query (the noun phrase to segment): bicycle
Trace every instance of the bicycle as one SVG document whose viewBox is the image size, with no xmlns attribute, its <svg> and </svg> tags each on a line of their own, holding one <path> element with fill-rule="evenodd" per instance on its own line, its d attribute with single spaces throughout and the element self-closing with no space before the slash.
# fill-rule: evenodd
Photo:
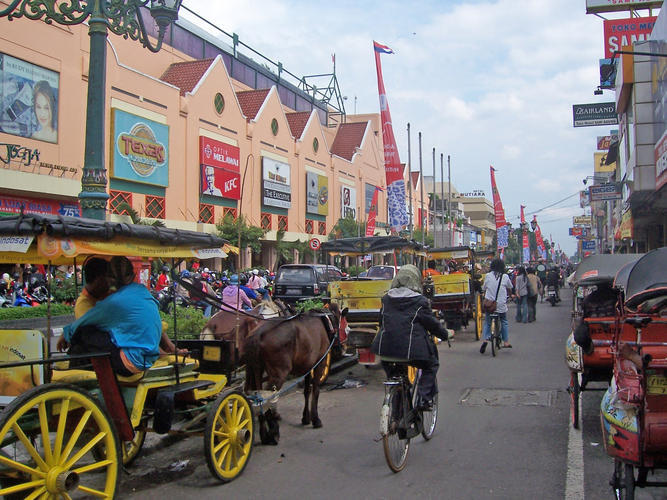
<svg viewBox="0 0 667 500">
<path fill-rule="evenodd" d="M 499 351 L 502 345 L 501 332 L 500 322 L 500 318 L 498 313 L 491 313 L 490 316 L 491 320 L 490 331 L 490 339 L 492 355 L 494 357 L 496 356 L 496 352 Z"/>
<path fill-rule="evenodd" d="M 418 395 L 418 389 L 422 371 L 418 368 L 414 377 L 414 383 L 410 381 L 407 362 L 390 362 L 389 374 L 393 374 L 384 382 L 385 390 L 385 395 L 381 411 L 380 430 L 383 442 L 384 454 L 389 468 L 395 473 L 400 472 L 405 467 L 411 439 L 415 437 L 421 433 L 425 440 L 430 440 L 434 432 L 436 426 L 438 410 L 438 397 L 437 392 L 433 399 L 431 409 L 425 409 L 420 403 Z"/>
</svg>

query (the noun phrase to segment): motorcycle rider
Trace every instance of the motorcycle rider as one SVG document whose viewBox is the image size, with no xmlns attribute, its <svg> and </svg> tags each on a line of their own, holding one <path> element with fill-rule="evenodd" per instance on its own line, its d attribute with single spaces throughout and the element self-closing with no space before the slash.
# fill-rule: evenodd
<svg viewBox="0 0 667 500">
<path fill-rule="evenodd" d="M 168 274 L 169 269 L 168 266 L 164 265 L 161 270 L 161 272 L 157 279 L 157 283 L 155 289 L 157 291 L 164 290 L 162 289 L 168 288 L 170 282 Z"/>
<path fill-rule="evenodd" d="M 547 286 L 553 286 L 555 290 L 556 294 L 556 300 L 560 302 L 559 287 L 560 277 L 560 273 L 557 267 L 553 265 L 549 270 L 547 274 L 546 281 Z"/>
</svg>

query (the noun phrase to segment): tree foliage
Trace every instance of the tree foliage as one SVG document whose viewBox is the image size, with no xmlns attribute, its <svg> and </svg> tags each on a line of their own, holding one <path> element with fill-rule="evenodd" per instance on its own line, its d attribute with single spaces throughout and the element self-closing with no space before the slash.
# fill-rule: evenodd
<svg viewBox="0 0 667 500">
<path fill-rule="evenodd" d="M 264 237 L 267 231 L 261 227 L 251 226 L 247 224 L 243 215 L 235 219 L 231 214 L 227 214 L 216 226 L 219 237 L 229 240 L 232 245 L 239 245 L 239 230 L 240 232 L 240 248 L 250 248 L 253 253 L 259 253 L 261 249 L 260 239 Z"/>
<path fill-rule="evenodd" d="M 366 229 L 365 224 L 359 224 L 352 216 L 348 216 L 340 219 L 333 227 L 329 235 L 329 239 L 336 239 L 358 237 L 364 235 Z"/>
</svg>

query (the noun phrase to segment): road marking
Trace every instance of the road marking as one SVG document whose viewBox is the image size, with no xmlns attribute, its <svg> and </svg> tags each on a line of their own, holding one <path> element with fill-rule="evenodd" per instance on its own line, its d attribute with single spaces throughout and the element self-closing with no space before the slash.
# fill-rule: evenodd
<svg viewBox="0 0 667 500">
<path fill-rule="evenodd" d="M 571 422 L 571 418 L 568 418 L 568 425 L 569 429 L 568 436 L 568 450 L 566 479 L 565 496 L 565 500 L 582 500 L 585 498 L 584 491 L 584 471 L 583 448 L 582 429 L 578 430 L 574 428 Z M 584 426 L 581 421 L 582 409 L 582 397 L 578 398 L 580 421 L 580 428 Z"/>
</svg>

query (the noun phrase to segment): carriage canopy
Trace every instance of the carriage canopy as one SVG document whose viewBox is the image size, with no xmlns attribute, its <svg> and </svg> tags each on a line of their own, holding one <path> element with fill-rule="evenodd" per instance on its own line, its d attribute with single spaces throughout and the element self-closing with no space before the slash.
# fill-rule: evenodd
<svg viewBox="0 0 667 500">
<path fill-rule="evenodd" d="M 605 283 L 613 284 L 616 275 L 622 267 L 628 263 L 637 261 L 643 254 L 596 254 L 585 258 L 580 262 L 576 270 L 574 281 L 577 286 L 590 286 Z"/>
<path fill-rule="evenodd" d="M 629 272 L 625 288 L 626 298 L 626 306 L 633 307 L 644 301 L 655 297 L 667 295 L 667 247 L 663 247 L 647 253 L 633 265 Z"/>
</svg>

